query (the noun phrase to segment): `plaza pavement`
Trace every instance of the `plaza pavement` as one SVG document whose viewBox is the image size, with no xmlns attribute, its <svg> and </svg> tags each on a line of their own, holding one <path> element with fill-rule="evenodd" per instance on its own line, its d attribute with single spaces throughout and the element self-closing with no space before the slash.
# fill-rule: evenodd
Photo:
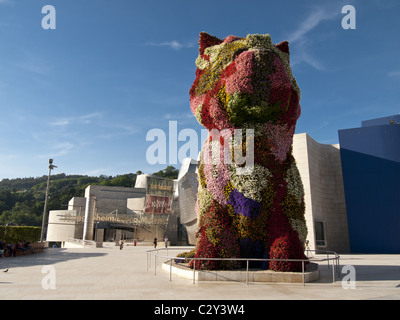
<svg viewBox="0 0 400 320">
<path fill-rule="evenodd" d="M 0 258 L 0 300 L 49 299 L 55 300 L 62 299 L 95 300 L 99 299 L 114 300 L 130 299 L 135 300 L 244 300 L 281 299 L 288 300 L 311 299 L 338 299 L 342 300 L 355 299 L 381 299 L 400 300 L 400 255 L 341 255 L 340 270 L 346 265 L 354 266 L 356 271 L 355 289 L 344 289 L 340 277 L 332 284 L 332 271 L 328 269 L 326 263 L 320 265 L 321 277 L 317 282 L 302 284 L 245 283 L 241 282 L 198 282 L 194 284 L 188 279 L 183 279 L 173 275 L 170 282 L 169 273 L 161 269 L 162 258 L 157 259 L 157 269 L 154 268 L 154 258 L 152 258 L 151 267 L 147 271 L 146 251 L 153 248 L 142 246 L 125 246 L 122 251 L 117 247 L 91 248 L 48 248 L 44 253 L 10 258 Z M 175 254 L 183 250 L 174 251 L 172 247 L 168 253 Z M 49 283 L 55 283 L 55 288 L 49 288 Z M 52 276 L 55 282 L 46 281 Z"/>
</svg>

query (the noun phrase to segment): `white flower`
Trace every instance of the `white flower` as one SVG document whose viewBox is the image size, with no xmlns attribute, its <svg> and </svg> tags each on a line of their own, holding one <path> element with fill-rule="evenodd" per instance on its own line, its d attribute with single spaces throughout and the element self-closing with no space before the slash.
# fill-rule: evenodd
<svg viewBox="0 0 400 320">
<path fill-rule="evenodd" d="M 206 68 L 210 65 L 209 61 L 208 61 L 200 56 L 198 56 L 195 62 L 195 65 L 201 70 L 207 69 Z"/>
<path fill-rule="evenodd" d="M 299 204 L 303 201 L 304 193 L 304 191 L 302 181 L 296 163 L 293 161 L 287 172 L 285 180 L 287 183 L 287 188 L 288 194 L 289 194 L 295 197 Z"/>
<path fill-rule="evenodd" d="M 229 171 L 231 184 L 235 188 L 240 192 L 246 197 L 253 200 L 260 202 L 262 201 L 262 192 L 264 188 L 268 185 L 268 178 L 272 176 L 268 169 L 258 164 L 254 164 L 253 171 L 251 175 L 238 175 L 236 171 L 237 167 L 234 165 L 229 166 Z"/>
<path fill-rule="evenodd" d="M 206 189 L 201 186 L 201 184 L 199 184 L 198 193 L 199 209 L 198 216 L 198 220 L 204 214 L 211 205 L 213 201 L 214 198 L 212 194 Z"/>
<path fill-rule="evenodd" d="M 290 219 L 290 224 L 293 229 L 294 230 L 298 232 L 301 243 L 305 243 L 307 236 L 308 232 L 307 227 L 305 222 L 297 219 Z"/>
</svg>

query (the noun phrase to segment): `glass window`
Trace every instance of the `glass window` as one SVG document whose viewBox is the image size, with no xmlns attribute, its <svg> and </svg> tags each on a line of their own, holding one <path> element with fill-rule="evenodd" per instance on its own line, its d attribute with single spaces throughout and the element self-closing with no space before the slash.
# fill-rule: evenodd
<svg viewBox="0 0 400 320">
<path fill-rule="evenodd" d="M 326 246 L 325 230 L 324 223 L 322 222 L 317 222 L 319 221 L 315 222 L 315 227 L 316 245 L 319 246 Z"/>
</svg>

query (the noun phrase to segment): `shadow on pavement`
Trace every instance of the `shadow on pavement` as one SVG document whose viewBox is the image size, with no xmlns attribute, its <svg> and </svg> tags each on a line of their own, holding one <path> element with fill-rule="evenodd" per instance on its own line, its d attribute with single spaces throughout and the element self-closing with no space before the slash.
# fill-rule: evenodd
<svg viewBox="0 0 400 320">
<path fill-rule="evenodd" d="M 400 266 L 376 265 L 352 265 L 355 269 L 355 281 L 400 281 Z M 320 279 L 313 283 L 332 283 L 332 266 L 328 267 L 327 265 L 320 265 L 319 267 L 320 273 Z M 339 270 L 335 270 L 335 275 L 336 281 L 340 281 L 349 273 L 342 271 L 344 265 L 340 265 Z"/>
<path fill-rule="evenodd" d="M 107 255 L 107 253 L 103 253 L 87 252 L 84 251 L 80 252 L 72 252 L 62 248 L 48 248 L 42 253 L 33 254 L 24 256 L 10 257 L 6 257 L 0 258 L 0 273 L 3 269 L 10 268 L 23 267 L 27 267 L 39 265 L 50 265 L 70 260 L 87 258 L 98 257 Z"/>
</svg>

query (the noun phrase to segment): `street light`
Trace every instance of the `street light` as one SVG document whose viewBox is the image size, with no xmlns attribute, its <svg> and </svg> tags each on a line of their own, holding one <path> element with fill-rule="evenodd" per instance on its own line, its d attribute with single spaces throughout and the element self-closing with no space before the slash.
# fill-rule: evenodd
<svg viewBox="0 0 400 320">
<path fill-rule="evenodd" d="M 46 215 L 47 208 L 47 204 L 49 189 L 50 177 L 52 168 L 53 169 L 58 167 L 52 164 L 53 160 L 53 159 L 49 159 L 49 171 L 47 183 L 46 191 L 44 208 L 43 213 L 42 223 L 41 234 L 40 242 L 44 242 L 43 241 L 44 232 Z"/>
</svg>

